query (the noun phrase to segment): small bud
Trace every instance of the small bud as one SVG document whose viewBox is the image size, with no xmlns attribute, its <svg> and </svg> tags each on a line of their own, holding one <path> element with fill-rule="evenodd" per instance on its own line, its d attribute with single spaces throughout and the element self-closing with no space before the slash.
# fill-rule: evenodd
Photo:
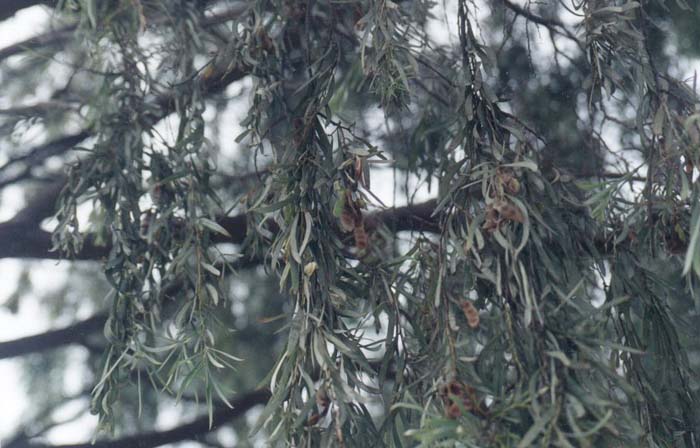
<svg viewBox="0 0 700 448">
<path fill-rule="evenodd" d="M 314 261 L 307 263 L 304 268 L 304 271 L 305 275 L 309 276 L 309 277 L 313 275 L 317 269 L 318 268 L 318 264 Z"/>
</svg>

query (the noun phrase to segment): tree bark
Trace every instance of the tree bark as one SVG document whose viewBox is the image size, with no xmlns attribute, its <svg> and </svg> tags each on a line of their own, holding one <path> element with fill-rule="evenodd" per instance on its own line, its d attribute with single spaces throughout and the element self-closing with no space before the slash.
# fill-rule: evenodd
<svg viewBox="0 0 700 448">
<path fill-rule="evenodd" d="M 23 220 L 12 220 L 0 224 L 0 258 L 66 259 L 56 251 L 52 251 L 51 234 Z M 383 224 L 394 231 L 425 231 L 432 232 L 437 231 L 437 224 L 435 219 L 431 217 L 436 201 L 428 201 L 424 203 L 384 210 L 367 216 L 367 226 L 369 230 Z M 232 237 L 214 234 L 214 243 L 229 243 L 240 244 L 244 242 L 247 230 L 247 219 L 245 214 L 231 217 L 223 217 L 217 220 L 227 231 Z M 95 244 L 94 239 L 88 235 L 81 250 L 72 257 L 73 260 L 99 260 L 109 255 L 109 247 Z"/>
<path fill-rule="evenodd" d="M 88 336 L 102 329 L 107 318 L 107 314 L 99 314 L 66 327 L 60 329 L 48 331 L 44 333 L 0 343 L 0 360 L 20 356 L 52 349 L 69 344 L 79 343 Z"/>
</svg>

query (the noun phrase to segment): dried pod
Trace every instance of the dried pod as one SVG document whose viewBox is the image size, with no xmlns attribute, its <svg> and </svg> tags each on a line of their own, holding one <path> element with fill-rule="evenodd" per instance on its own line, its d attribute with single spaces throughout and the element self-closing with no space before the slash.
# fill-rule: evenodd
<svg viewBox="0 0 700 448">
<path fill-rule="evenodd" d="M 363 225 L 363 217 L 359 207 L 354 201 L 351 193 L 346 190 L 342 202 L 342 211 L 340 214 L 340 218 L 341 228 L 346 232 L 351 232 L 357 227 Z"/>
<path fill-rule="evenodd" d="M 455 403 L 453 402 L 447 406 L 446 409 L 446 414 L 448 418 L 454 419 L 458 418 L 462 415 L 460 407 Z"/>
<path fill-rule="evenodd" d="M 340 216 L 340 222 L 342 230 L 346 232 L 352 232 L 355 228 L 355 214 L 347 206 L 342 212 Z"/>
<path fill-rule="evenodd" d="M 521 223 L 525 223 L 525 218 L 521 210 L 514 204 L 510 201 L 504 200 L 506 201 L 501 201 L 493 207 L 498 211 L 498 212 L 501 217 L 508 220 Z"/>
<path fill-rule="evenodd" d="M 269 52 L 274 49 L 274 44 L 272 40 L 266 31 L 264 27 L 258 27 L 256 30 L 256 37 L 261 48 L 265 51 Z"/>
<path fill-rule="evenodd" d="M 321 417 L 321 415 L 317 413 L 313 413 L 315 414 L 310 415 L 307 420 L 307 426 L 313 426 L 317 424 Z"/>
<path fill-rule="evenodd" d="M 465 388 L 465 392 L 462 398 L 462 404 L 465 410 L 470 412 L 476 410 L 479 406 L 477 401 L 476 392 L 474 388 L 467 385 Z"/>
<path fill-rule="evenodd" d="M 354 171 L 353 176 L 356 181 L 360 181 L 362 177 L 363 169 L 363 162 L 362 158 L 358 157 L 354 157 L 354 165 L 353 167 Z"/>
<path fill-rule="evenodd" d="M 439 393 L 442 398 L 448 416 L 461 416 L 461 410 L 473 412 L 483 413 L 476 394 L 476 390 L 471 386 L 463 383 L 457 380 L 453 380 L 448 383 L 442 384 L 439 389 Z"/>
<path fill-rule="evenodd" d="M 498 181 L 504 190 L 510 194 L 517 194 L 520 190 L 520 183 L 514 174 L 513 170 L 506 168 L 498 168 L 496 173 Z"/>
<path fill-rule="evenodd" d="M 505 184 L 506 192 L 507 190 L 509 194 L 513 194 L 513 195 L 517 194 L 520 190 L 520 183 L 517 179 L 513 177 Z"/>
<path fill-rule="evenodd" d="M 364 227 L 364 223 L 361 223 L 355 227 L 354 232 L 355 245 L 357 249 L 361 250 L 365 250 L 368 246 L 369 242 L 369 238 L 367 233 Z"/>
<path fill-rule="evenodd" d="M 487 232 L 492 233 L 497 230 L 500 224 L 500 219 L 496 210 L 491 203 L 486 208 L 486 214 L 484 223 L 481 228 Z"/>
<path fill-rule="evenodd" d="M 449 383 L 448 382 L 447 388 L 448 394 L 458 397 L 461 397 L 464 392 L 463 384 L 456 380 L 454 380 Z"/>
<path fill-rule="evenodd" d="M 203 80 L 207 80 L 212 79 L 216 72 L 214 63 L 209 63 L 204 69 L 201 73 L 201 77 Z"/>
<path fill-rule="evenodd" d="M 478 327 L 480 322 L 479 313 L 478 311 L 471 301 L 466 300 L 461 303 L 460 307 L 466 318 L 468 323 L 469 327 L 473 329 Z"/>
<path fill-rule="evenodd" d="M 330 403 L 328 396 L 324 387 L 321 387 L 316 391 L 315 398 L 317 406 L 321 409 L 323 413 L 325 413 Z"/>
<path fill-rule="evenodd" d="M 687 161 L 684 165 L 684 169 L 685 173 L 689 175 L 693 173 L 694 167 L 693 163 L 691 161 Z"/>
</svg>

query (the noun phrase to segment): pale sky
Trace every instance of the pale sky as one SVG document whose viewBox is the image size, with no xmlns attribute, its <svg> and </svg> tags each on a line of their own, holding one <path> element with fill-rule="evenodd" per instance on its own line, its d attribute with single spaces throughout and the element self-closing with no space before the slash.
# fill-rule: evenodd
<svg viewBox="0 0 700 448">
<path fill-rule="evenodd" d="M 4 405 L 0 407 L 0 439 L 10 435 L 19 422 L 22 414 L 26 409 L 26 400 L 23 394 L 18 370 L 15 365 L 16 361 L 11 359 L 0 361 L 0 400 Z M 43 331 L 49 328 L 48 320 L 35 301 L 24 300 L 18 314 L 14 315 L 0 307 L 0 341 L 9 340 Z M 40 7 L 33 7 L 19 12 L 14 18 L 0 22 L 0 49 L 30 37 L 41 31 L 48 18 L 48 14 Z M 4 302 L 14 291 L 21 270 L 19 262 L 10 259 L 0 260 L 0 304 Z M 8 187 L 3 193 L 0 220 L 5 220 L 11 217 L 21 204 L 19 196 L 20 189 Z M 0 101 L 2 107 L 8 107 Z M 47 266 L 43 266 L 42 271 L 46 270 Z"/>
</svg>

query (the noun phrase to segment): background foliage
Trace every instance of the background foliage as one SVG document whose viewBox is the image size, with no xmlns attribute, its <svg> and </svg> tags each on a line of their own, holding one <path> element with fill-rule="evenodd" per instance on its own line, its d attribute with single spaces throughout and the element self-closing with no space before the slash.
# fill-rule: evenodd
<svg viewBox="0 0 700 448">
<path fill-rule="evenodd" d="M 0 343 L 0 359 L 21 356 L 32 410 L 7 446 L 51 446 L 51 430 L 65 424 L 66 404 L 78 403 L 77 419 L 88 409 L 100 419 L 97 446 L 156 446 L 195 439 L 203 446 L 262 444 L 300 446 L 699 446 L 698 351 L 700 296 L 700 134 L 696 75 L 687 69 L 698 50 L 699 8 L 682 0 L 466 1 L 292 1 L 70 0 L 47 2 L 23 0 L 0 5 L 0 19 L 41 2 L 53 8 L 45 30 L 34 38 L 0 50 L 2 157 L 0 187 L 25 195 L 24 208 L 0 226 L 3 258 L 66 258 L 68 282 L 40 301 L 58 321 L 88 308 L 93 317 L 43 335 Z M 37 261 L 30 261 L 14 295 L 3 304 L 10 311 L 35 295 Z M 182 424 L 169 430 L 155 429 L 164 408 L 174 400 L 180 405 Z M 78 372 L 80 391 L 68 395 L 63 379 Z"/>
</svg>

